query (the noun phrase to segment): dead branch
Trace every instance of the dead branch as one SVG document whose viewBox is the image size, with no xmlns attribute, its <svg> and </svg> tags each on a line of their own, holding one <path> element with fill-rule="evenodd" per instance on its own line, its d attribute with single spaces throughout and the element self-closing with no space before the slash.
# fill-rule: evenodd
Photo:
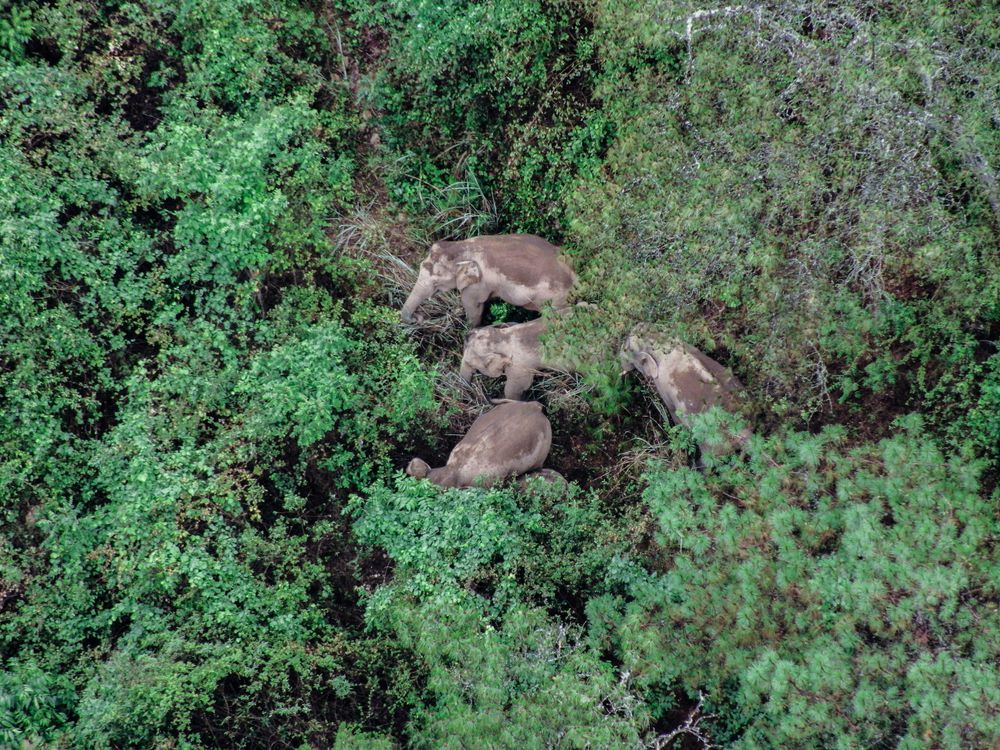
<svg viewBox="0 0 1000 750">
<path fill-rule="evenodd" d="M 700 714 L 704 701 L 704 694 L 700 692 L 698 703 L 693 709 L 684 723 L 670 732 L 656 737 L 650 746 L 651 750 L 664 750 L 676 738 L 682 735 L 687 735 L 693 737 L 702 743 L 703 750 L 707 750 L 715 746 L 708 736 L 701 729 L 699 725 L 703 720 L 712 716 L 711 714 Z"/>
</svg>

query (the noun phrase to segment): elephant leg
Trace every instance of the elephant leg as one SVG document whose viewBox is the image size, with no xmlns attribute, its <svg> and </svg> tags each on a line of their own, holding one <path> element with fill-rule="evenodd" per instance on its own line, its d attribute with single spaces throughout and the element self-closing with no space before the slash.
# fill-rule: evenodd
<svg viewBox="0 0 1000 750">
<path fill-rule="evenodd" d="M 461 292 L 461 297 L 468 324 L 471 329 L 480 325 L 483 313 L 483 307 L 488 297 L 480 290 L 469 286 Z"/>
<path fill-rule="evenodd" d="M 529 370 L 518 368 L 509 368 L 506 373 L 506 380 L 504 394 L 505 398 L 513 400 L 520 400 L 526 390 L 531 387 L 534 377 L 534 373 Z"/>
</svg>

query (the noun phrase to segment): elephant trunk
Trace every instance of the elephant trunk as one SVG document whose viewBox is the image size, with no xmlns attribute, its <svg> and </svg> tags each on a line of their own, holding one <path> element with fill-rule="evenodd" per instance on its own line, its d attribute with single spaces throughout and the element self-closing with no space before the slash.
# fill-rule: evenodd
<svg viewBox="0 0 1000 750">
<path fill-rule="evenodd" d="M 412 323 L 414 319 L 414 311 L 435 292 L 435 287 L 426 270 L 422 269 L 416 282 L 401 311 L 401 315 L 404 322 Z"/>
<path fill-rule="evenodd" d="M 471 383 L 475 370 L 464 356 L 460 368 L 460 376 L 464 382 Z"/>
<path fill-rule="evenodd" d="M 631 370 L 635 369 L 635 364 L 632 359 L 629 352 L 622 350 L 619 354 L 619 361 L 622 368 L 619 376 L 623 377 L 628 374 Z"/>
</svg>

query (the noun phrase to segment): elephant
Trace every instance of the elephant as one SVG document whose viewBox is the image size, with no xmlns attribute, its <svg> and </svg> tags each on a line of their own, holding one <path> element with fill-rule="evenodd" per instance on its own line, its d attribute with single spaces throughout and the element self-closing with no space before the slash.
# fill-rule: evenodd
<svg viewBox="0 0 1000 750">
<path fill-rule="evenodd" d="M 433 244 L 428 255 L 421 263 L 417 280 L 401 311 L 403 322 L 414 322 L 416 309 L 437 291 L 456 289 L 460 292 L 469 327 L 480 325 L 485 302 L 494 297 L 529 310 L 540 311 L 548 301 L 557 309 L 565 306 L 576 279 L 575 272 L 558 257 L 558 248 L 537 235 L 517 234 L 513 235 L 485 235 L 461 241 L 439 241 Z"/>
<path fill-rule="evenodd" d="M 536 372 L 541 369 L 570 369 L 553 362 L 544 361 L 539 339 L 549 324 L 543 317 L 526 323 L 497 325 L 473 330 L 467 335 L 459 374 L 468 383 L 477 371 L 489 377 L 506 376 L 504 398 L 519 400 L 532 383 Z"/>
<path fill-rule="evenodd" d="M 512 476 L 519 476 L 541 468 L 550 452 L 552 435 L 551 426 L 539 402 L 505 401 L 477 418 L 461 441 L 453 448 L 444 467 L 432 468 L 420 458 L 412 458 L 406 469 L 406 473 L 417 478 L 425 478 L 442 487 L 469 487 L 481 484 L 492 484 Z"/>
<path fill-rule="evenodd" d="M 674 421 L 690 428 L 689 414 L 699 414 L 717 405 L 730 412 L 737 411 L 743 385 L 732 372 L 694 347 L 676 340 L 661 345 L 638 329 L 627 337 L 621 351 L 621 359 L 625 368 L 622 375 L 634 368 L 651 379 Z M 751 434 L 745 427 L 737 436 L 731 436 L 728 446 L 699 445 L 703 453 L 707 451 L 717 455 L 745 445 Z"/>
</svg>

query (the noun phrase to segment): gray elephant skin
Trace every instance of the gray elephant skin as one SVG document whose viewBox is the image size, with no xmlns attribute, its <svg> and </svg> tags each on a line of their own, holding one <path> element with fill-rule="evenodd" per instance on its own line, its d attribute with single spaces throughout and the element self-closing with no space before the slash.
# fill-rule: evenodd
<svg viewBox="0 0 1000 750">
<path fill-rule="evenodd" d="M 526 323 L 497 325 L 471 330 L 466 338 L 460 370 L 461 377 L 468 383 L 477 371 L 488 377 L 506 376 L 504 398 L 519 400 L 532 383 L 535 375 L 541 369 L 572 371 L 565 363 L 544 360 L 540 339 L 549 324 L 547 320 L 540 318 Z"/>
<path fill-rule="evenodd" d="M 468 487 L 493 484 L 508 477 L 519 476 L 541 468 L 550 452 L 552 435 L 551 426 L 539 402 L 505 402 L 485 413 L 476 420 L 462 440 L 453 448 L 444 467 L 430 468 L 427 463 L 418 458 L 412 459 L 406 469 L 407 474 L 428 480 L 442 487 Z"/>
<path fill-rule="evenodd" d="M 421 264 L 417 280 L 401 311 L 404 322 L 414 322 L 416 309 L 437 291 L 456 289 L 460 292 L 469 327 L 480 325 L 485 302 L 494 297 L 530 310 L 540 311 L 547 302 L 558 308 L 565 306 L 576 278 L 572 269 L 558 258 L 558 247 L 535 235 L 519 234 L 515 235 L 486 235 L 460 241 L 440 241 L 433 244 L 428 255 Z"/>
<path fill-rule="evenodd" d="M 702 413 L 717 405 L 729 412 L 737 412 L 742 384 L 732 372 L 694 347 L 676 340 L 658 343 L 648 336 L 635 332 L 627 338 L 621 350 L 621 358 L 626 372 L 635 369 L 650 378 L 674 421 L 690 427 L 688 415 Z M 727 452 L 744 445 L 752 433 L 745 428 L 737 435 L 730 437 L 729 445 L 718 447 L 700 446 L 702 452 L 709 451 L 715 454 Z"/>
</svg>

